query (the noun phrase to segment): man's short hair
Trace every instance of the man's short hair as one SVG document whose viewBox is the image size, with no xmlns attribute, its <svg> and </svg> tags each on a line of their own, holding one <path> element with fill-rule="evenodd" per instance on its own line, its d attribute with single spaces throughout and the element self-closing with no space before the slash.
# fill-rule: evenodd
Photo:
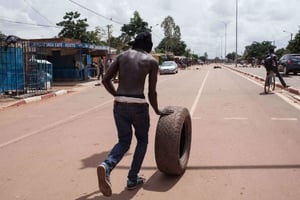
<svg viewBox="0 0 300 200">
<path fill-rule="evenodd" d="M 142 32 L 138 34 L 132 42 L 131 40 L 128 44 L 134 49 L 140 48 L 149 53 L 151 52 L 153 44 L 152 41 L 152 37 L 151 33 L 147 32 Z"/>
</svg>

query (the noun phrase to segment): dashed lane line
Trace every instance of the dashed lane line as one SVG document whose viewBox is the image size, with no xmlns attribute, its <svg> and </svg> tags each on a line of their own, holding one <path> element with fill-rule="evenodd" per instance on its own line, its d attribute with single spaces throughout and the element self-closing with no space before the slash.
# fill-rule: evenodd
<svg viewBox="0 0 300 200">
<path fill-rule="evenodd" d="M 248 120 L 248 118 L 246 117 L 225 117 L 224 120 Z"/>
<path fill-rule="evenodd" d="M 208 70 L 203 81 L 202 82 L 201 86 L 198 91 L 198 93 L 193 104 L 191 108 L 191 109 L 190 113 L 192 117 L 193 116 L 197 105 L 199 101 L 201 95 L 203 91 L 204 86 L 207 80 L 209 74 L 209 70 Z"/>
<path fill-rule="evenodd" d="M 289 98 L 282 94 L 275 91 L 274 90 L 274 94 L 278 96 L 286 102 L 294 107 L 299 110 L 300 110 L 300 105 L 296 103 Z M 224 69 L 227 69 L 228 71 L 232 71 L 231 72 L 236 74 L 237 75 L 246 79 L 259 86 L 263 88 L 265 86 L 252 79 L 247 77 L 246 76 L 239 73 L 235 71 L 233 71 L 227 68 Z"/>
<path fill-rule="evenodd" d="M 277 118 L 273 117 L 272 119 L 271 117 L 271 120 L 278 121 L 298 121 L 298 118 Z"/>
</svg>

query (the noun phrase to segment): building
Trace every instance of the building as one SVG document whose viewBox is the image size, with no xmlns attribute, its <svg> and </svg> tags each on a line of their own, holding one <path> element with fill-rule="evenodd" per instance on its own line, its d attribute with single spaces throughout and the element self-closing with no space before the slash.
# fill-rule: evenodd
<svg viewBox="0 0 300 200">
<path fill-rule="evenodd" d="M 67 38 L 34 39 L 28 40 L 22 39 L 15 36 L 9 36 L 4 40 L 0 40 L 0 93 L 7 93 L 16 95 L 29 93 L 33 93 L 33 94 L 47 91 L 52 85 L 53 81 L 84 81 L 89 79 L 92 75 L 95 76 L 97 69 L 93 68 L 91 64 L 93 62 L 97 63 L 101 57 L 104 59 L 104 65 L 108 59 L 109 47 L 107 46 L 99 46 L 90 44 L 82 43 L 78 40 Z"/>
</svg>

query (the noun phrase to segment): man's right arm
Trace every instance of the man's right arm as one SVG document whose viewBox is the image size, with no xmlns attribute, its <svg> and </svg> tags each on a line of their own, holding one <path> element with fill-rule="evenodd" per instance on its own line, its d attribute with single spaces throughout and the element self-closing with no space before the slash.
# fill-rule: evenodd
<svg viewBox="0 0 300 200">
<path fill-rule="evenodd" d="M 152 62 L 151 70 L 149 74 L 149 82 L 148 95 L 149 101 L 152 107 L 156 114 L 160 115 L 160 112 L 158 108 L 157 97 L 156 87 L 157 83 L 158 65 L 158 63 L 156 62 Z"/>
<path fill-rule="evenodd" d="M 155 60 L 152 65 L 152 68 L 149 75 L 149 86 L 148 97 L 151 105 L 157 115 L 168 115 L 173 113 L 175 111 L 168 109 L 162 109 L 162 110 L 158 108 L 157 96 L 156 87 L 157 83 L 158 69 L 158 64 Z"/>
</svg>

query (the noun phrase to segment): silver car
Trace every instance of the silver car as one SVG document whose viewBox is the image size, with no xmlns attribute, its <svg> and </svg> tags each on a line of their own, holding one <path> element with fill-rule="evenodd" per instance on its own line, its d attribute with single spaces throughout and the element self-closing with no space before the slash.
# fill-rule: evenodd
<svg viewBox="0 0 300 200">
<path fill-rule="evenodd" d="M 174 61 L 164 61 L 159 67 L 159 73 L 162 74 L 174 74 L 178 73 L 178 66 L 176 62 Z"/>
</svg>

